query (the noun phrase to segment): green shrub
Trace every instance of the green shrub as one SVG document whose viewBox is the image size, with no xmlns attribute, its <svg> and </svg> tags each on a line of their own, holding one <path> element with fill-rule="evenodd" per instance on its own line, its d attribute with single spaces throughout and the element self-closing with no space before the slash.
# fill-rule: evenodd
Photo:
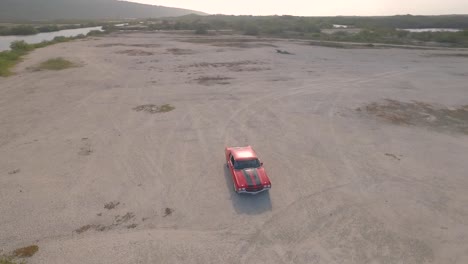
<svg viewBox="0 0 468 264">
<path fill-rule="evenodd" d="M 24 261 L 18 262 L 16 262 L 13 258 L 9 257 L 1 257 L 0 255 L 0 264 L 25 264 L 25 262 Z"/>
<path fill-rule="evenodd" d="M 54 40 L 53 38 L 52 42 L 57 43 L 66 42 L 72 39 L 67 37 L 61 36 L 56 36 L 58 37 L 54 37 Z"/>
<path fill-rule="evenodd" d="M 10 46 L 11 50 L 16 51 L 22 51 L 24 52 L 29 51 L 33 49 L 33 46 L 23 41 L 13 41 Z"/>
<path fill-rule="evenodd" d="M 0 76 L 7 76 L 11 75 L 11 73 L 9 69 L 16 64 L 16 63 L 19 59 L 20 56 L 18 55 L 15 56 L 15 54 L 16 53 L 7 51 L 8 52 L 1 52 L 0 55 Z"/>
<path fill-rule="evenodd" d="M 201 34 L 207 34 L 208 32 L 208 25 L 206 24 L 198 24 L 196 25 L 195 34 L 203 35 Z"/>
<path fill-rule="evenodd" d="M 37 31 L 42 32 L 51 32 L 58 31 L 60 30 L 59 26 L 55 25 L 44 25 L 46 26 L 41 26 L 37 28 Z"/>
<path fill-rule="evenodd" d="M 38 32 L 35 27 L 28 25 L 18 25 L 20 26 L 16 26 L 9 29 L 8 35 L 33 35 L 38 33 Z"/>
<path fill-rule="evenodd" d="M 34 48 L 42 48 L 47 46 L 50 45 L 50 41 L 42 41 L 42 42 L 34 44 L 32 44 Z"/>
<path fill-rule="evenodd" d="M 251 24 L 251 25 L 246 26 L 244 34 L 247 35 L 254 36 L 258 36 L 260 33 L 259 28 L 255 25 Z"/>
</svg>

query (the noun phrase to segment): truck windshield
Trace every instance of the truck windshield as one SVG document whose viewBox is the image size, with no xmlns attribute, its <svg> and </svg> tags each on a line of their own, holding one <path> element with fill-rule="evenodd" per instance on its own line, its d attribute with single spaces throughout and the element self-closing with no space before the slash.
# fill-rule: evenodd
<svg viewBox="0 0 468 264">
<path fill-rule="evenodd" d="M 238 170 L 250 168 L 256 168 L 260 167 L 260 163 L 258 159 L 253 159 L 251 160 L 243 160 L 235 161 L 234 166 L 234 168 Z"/>
</svg>

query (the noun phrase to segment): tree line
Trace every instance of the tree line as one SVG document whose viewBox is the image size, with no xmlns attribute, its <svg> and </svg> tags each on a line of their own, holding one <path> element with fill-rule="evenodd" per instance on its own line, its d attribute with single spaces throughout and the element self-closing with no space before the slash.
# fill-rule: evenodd
<svg viewBox="0 0 468 264">
<path fill-rule="evenodd" d="M 206 34 L 210 31 L 223 30 L 231 30 L 254 36 L 262 35 L 289 38 L 298 38 L 328 41 L 346 41 L 372 43 L 411 44 L 421 44 L 429 42 L 435 42 L 450 46 L 468 47 L 468 16 L 413 16 L 409 15 L 385 17 L 306 17 L 284 16 L 234 16 L 218 15 L 208 16 L 189 15 L 181 17 L 160 19 L 147 19 L 149 30 L 193 30 L 198 34 Z M 458 32 L 412 32 L 399 30 L 404 28 L 452 28 L 462 30 Z M 332 29 L 336 25 L 342 25 L 359 30 L 353 32 L 337 29 L 332 33 L 327 32 L 326 29 Z"/>
</svg>

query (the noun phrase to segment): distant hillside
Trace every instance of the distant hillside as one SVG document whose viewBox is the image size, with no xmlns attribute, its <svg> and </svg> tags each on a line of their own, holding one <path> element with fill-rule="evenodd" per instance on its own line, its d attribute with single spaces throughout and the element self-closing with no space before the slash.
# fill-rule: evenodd
<svg viewBox="0 0 468 264">
<path fill-rule="evenodd" d="M 203 15 L 204 13 L 196 11 L 183 9 L 149 5 L 113 0 L 0 0 L 0 21 L 5 22 L 5 21 L 34 20 L 54 20 L 65 19 L 69 20 L 74 19 L 82 20 L 89 19 L 122 19 L 133 18 L 166 17 L 186 15 L 191 13 Z"/>
</svg>

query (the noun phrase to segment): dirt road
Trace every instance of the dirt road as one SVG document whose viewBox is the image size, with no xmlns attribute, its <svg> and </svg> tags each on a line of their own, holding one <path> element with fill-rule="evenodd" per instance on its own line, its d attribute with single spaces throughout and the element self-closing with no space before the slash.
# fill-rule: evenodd
<svg viewBox="0 0 468 264">
<path fill-rule="evenodd" d="M 0 80 L 0 256 L 21 247 L 37 245 L 39 250 L 27 263 L 126 263 L 468 263 L 468 106 L 468 59 L 458 52 L 396 49 L 339 49 L 311 46 L 301 42 L 257 39 L 240 42 L 237 36 L 209 38 L 186 35 L 133 33 L 59 44 L 34 51 L 16 69 L 17 75 Z M 224 166 L 224 146 L 253 144 L 265 165 L 273 184 L 272 191 L 256 196 L 240 196 L 233 193 L 231 179 Z M 62 71 L 30 71 L 32 66 L 53 57 L 64 57 L 82 66 Z M 276 49 L 287 50 L 291 55 L 277 53 Z"/>
</svg>

